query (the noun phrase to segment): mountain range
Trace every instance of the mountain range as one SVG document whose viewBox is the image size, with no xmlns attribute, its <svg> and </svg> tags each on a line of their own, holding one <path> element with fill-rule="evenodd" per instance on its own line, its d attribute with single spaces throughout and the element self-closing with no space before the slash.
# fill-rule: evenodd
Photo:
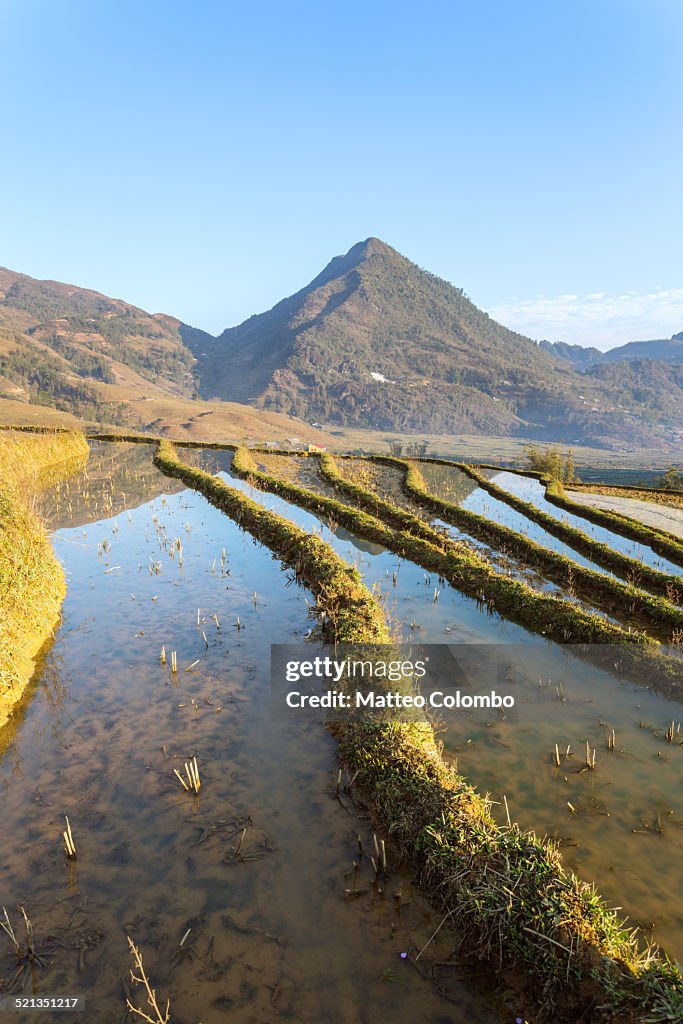
<svg viewBox="0 0 683 1024">
<path fill-rule="evenodd" d="M 497 323 L 470 301 L 462 290 L 426 272 L 377 238 L 369 238 L 334 259 L 303 289 L 216 337 L 165 314 L 153 314 L 96 292 L 0 270 L 0 396 L 51 404 L 94 419 L 126 420 L 131 387 L 140 402 L 149 390 L 188 401 L 231 402 L 313 423 L 404 433 L 494 434 L 608 447 L 675 446 L 683 441 L 683 335 L 667 341 L 635 342 L 608 353 L 560 344 L 538 343 Z"/>
<path fill-rule="evenodd" d="M 539 346 L 549 354 L 565 361 L 578 368 L 586 368 L 608 362 L 615 362 L 627 360 L 653 360 L 671 363 L 683 363 L 683 331 L 667 339 L 631 342 L 603 352 L 593 347 L 586 347 L 559 342 L 540 341 Z"/>
</svg>

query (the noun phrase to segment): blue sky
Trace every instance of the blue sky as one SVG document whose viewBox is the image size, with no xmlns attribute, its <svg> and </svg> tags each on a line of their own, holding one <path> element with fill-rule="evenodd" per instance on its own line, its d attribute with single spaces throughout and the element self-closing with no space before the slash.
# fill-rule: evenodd
<svg viewBox="0 0 683 1024">
<path fill-rule="evenodd" d="M 428 2 L 266 3 L 55 0 L 0 0 L 0 78 L 2 97 L 0 263 L 23 272 L 88 286 L 216 332 L 262 310 L 309 281 L 331 257 L 371 234 L 380 237 L 422 266 L 462 287 L 479 306 L 530 335 L 607 346 L 636 338 L 666 336 L 683 329 L 682 211 L 683 141 L 683 5 L 677 0 L 573 0 L 564 4 L 519 0 Z"/>
</svg>

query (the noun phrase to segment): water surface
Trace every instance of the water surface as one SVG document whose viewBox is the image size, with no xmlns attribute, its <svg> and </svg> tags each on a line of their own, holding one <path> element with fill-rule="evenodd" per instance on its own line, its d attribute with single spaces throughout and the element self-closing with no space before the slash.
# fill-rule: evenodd
<svg viewBox="0 0 683 1024">
<path fill-rule="evenodd" d="M 127 934 L 139 944 L 159 996 L 171 998 L 173 1020 L 189 1024 L 287 1019 L 306 1022 L 405 1021 L 506 1021 L 511 1015 L 496 1004 L 491 980 L 483 982 L 480 967 L 448 963 L 452 947 L 441 933 L 416 966 L 411 962 L 441 921 L 399 867 L 389 839 L 390 876 L 377 887 L 364 857 L 358 868 L 357 834 L 369 850 L 373 830 L 349 793 L 336 800 L 334 742 L 318 724 L 302 716 L 284 723 L 270 715 L 270 642 L 301 641 L 312 627 L 306 596 L 270 554 L 199 496 L 156 474 L 149 449 L 129 479 L 124 503 L 118 482 L 82 478 L 53 503 L 54 544 L 67 572 L 69 585 L 62 626 L 6 743 L 0 770 L 3 816 L 0 906 L 6 905 L 20 936 L 18 905 L 25 905 L 35 929 L 37 948 L 50 961 L 27 978 L 26 991 L 85 993 L 88 1019 L 106 1023 L 124 1020 L 128 967 Z M 196 754 L 203 784 L 198 799 L 183 790 L 172 770 Z M 3 933 L 0 940 L 0 984 L 6 989 L 17 964 Z M 68 815 L 79 854 L 75 864 L 62 851 L 63 815 Z M 115 515 L 97 513 L 111 501 Z M 176 652 L 178 672 L 171 673 L 171 653 Z M 51 1016 L 36 1014 L 29 1019 L 47 1022 Z"/>
</svg>

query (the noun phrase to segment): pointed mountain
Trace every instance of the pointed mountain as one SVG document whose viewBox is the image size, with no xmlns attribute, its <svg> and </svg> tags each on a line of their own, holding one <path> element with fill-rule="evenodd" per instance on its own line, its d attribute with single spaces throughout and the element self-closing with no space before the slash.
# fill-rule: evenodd
<svg viewBox="0 0 683 1024">
<path fill-rule="evenodd" d="M 517 432 L 522 426 L 529 389 L 559 390 L 565 369 L 531 340 L 496 323 L 465 296 L 463 291 L 419 268 L 381 240 L 371 237 L 353 246 L 345 255 L 335 257 L 311 283 L 264 313 L 252 317 L 202 346 L 201 352 L 185 337 L 198 359 L 203 396 L 247 402 L 311 419 L 398 430 Z"/>
<path fill-rule="evenodd" d="M 505 328 L 475 306 L 460 289 L 423 270 L 381 240 L 370 237 L 334 259 L 305 288 L 213 339 L 204 334 L 198 339 L 181 329 L 185 342 L 195 352 L 202 396 L 243 402 L 317 422 L 401 432 L 488 433 L 602 445 L 647 444 L 672 439 L 676 405 L 683 397 L 683 381 L 676 379 L 662 391 L 663 373 L 655 374 L 639 393 L 634 375 L 621 375 L 618 390 L 609 374 L 589 368 L 585 373 L 526 337 Z M 661 416 L 652 412 L 656 390 L 660 394 Z"/>
</svg>

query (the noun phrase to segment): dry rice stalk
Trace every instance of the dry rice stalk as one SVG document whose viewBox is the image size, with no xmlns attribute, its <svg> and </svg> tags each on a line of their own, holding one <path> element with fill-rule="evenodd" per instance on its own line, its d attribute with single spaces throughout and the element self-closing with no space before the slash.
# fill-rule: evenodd
<svg viewBox="0 0 683 1024">
<path fill-rule="evenodd" d="M 141 953 L 132 940 L 128 935 L 128 942 L 135 966 L 130 972 L 131 980 L 135 983 L 143 985 L 147 996 L 147 1002 L 155 1016 L 150 1016 L 143 1010 L 135 1006 L 127 998 L 126 1002 L 128 1010 L 133 1014 L 152 1024 L 170 1024 L 170 1003 L 168 999 L 164 1013 L 159 1007 L 155 990 L 151 986 L 145 971 Z"/>
<path fill-rule="evenodd" d="M 181 784 L 186 791 L 192 791 L 198 795 L 201 785 L 197 760 L 196 755 L 188 762 L 184 762 L 185 778 L 175 767 L 173 770 Z"/>
<path fill-rule="evenodd" d="M 63 833 L 67 857 L 70 859 L 76 859 L 76 849 L 72 834 L 68 817 L 65 816 L 66 825 L 66 829 Z"/>
</svg>

